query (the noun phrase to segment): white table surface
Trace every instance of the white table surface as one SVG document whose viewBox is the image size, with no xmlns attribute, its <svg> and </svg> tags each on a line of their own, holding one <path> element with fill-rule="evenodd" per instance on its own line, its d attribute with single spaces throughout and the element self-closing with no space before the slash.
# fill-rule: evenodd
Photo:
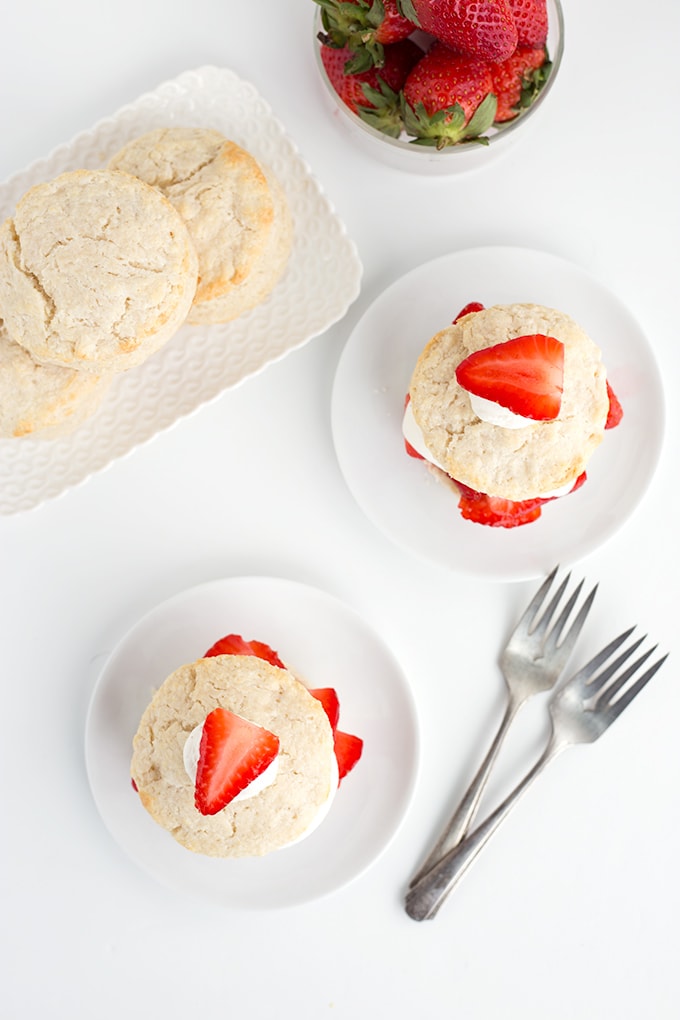
<svg viewBox="0 0 680 1020">
<path fill-rule="evenodd" d="M 358 1018 L 374 1016 L 589 1020 L 676 1016 L 680 837 L 677 794 L 680 703 L 674 658 L 601 742 L 561 758 L 511 816 L 434 923 L 416 924 L 401 909 L 405 884 L 456 792 L 461 792 L 502 709 L 502 683 L 494 663 L 502 640 L 536 583 L 500 583 L 457 576 L 396 547 L 366 519 L 345 486 L 332 445 L 328 405 L 336 364 L 352 326 L 382 289 L 413 266 L 453 250 L 485 244 L 526 245 L 577 262 L 623 299 L 654 347 L 668 396 L 666 444 L 653 484 L 630 521 L 576 569 L 601 585 L 583 653 L 633 621 L 650 631 L 664 649 L 677 650 L 677 407 L 673 398 L 680 376 L 676 319 L 679 211 L 676 54 L 680 31 L 677 5 L 650 0 L 641 25 L 633 0 L 566 0 L 567 43 L 564 62 L 542 125 L 494 165 L 462 178 L 420 179 L 389 170 L 352 149 L 323 111 L 310 50 L 311 0 L 196 0 L 190 5 L 124 0 L 104 8 L 80 0 L 38 1 L 5 11 L 0 79 L 0 179 L 5 179 L 160 82 L 207 63 L 231 68 L 255 84 L 297 143 L 356 242 L 364 268 L 362 291 L 343 322 L 79 487 L 35 510 L 0 519 L 0 604 L 2 608 L 2 932 L 0 1000 L 6 1018 L 99 1018 L 207 1015 Z M 422 759 L 412 804 L 394 839 L 373 866 L 350 885 L 319 901 L 278 911 L 230 910 L 164 890 L 124 856 L 102 823 L 89 793 L 82 739 L 89 697 L 104 657 L 142 613 L 176 592 L 210 579 L 245 574 L 277 575 L 323 588 L 356 609 L 394 652 L 410 682 L 418 707 Z M 544 726 L 543 706 L 528 715 L 504 759 L 507 776 L 534 753 Z M 270 493 L 286 496 L 274 513 Z"/>
</svg>

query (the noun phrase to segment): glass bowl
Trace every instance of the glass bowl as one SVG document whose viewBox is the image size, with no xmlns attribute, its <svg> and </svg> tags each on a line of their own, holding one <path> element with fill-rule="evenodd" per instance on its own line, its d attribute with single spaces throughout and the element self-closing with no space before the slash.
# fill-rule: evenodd
<svg viewBox="0 0 680 1020">
<path fill-rule="evenodd" d="M 351 111 L 339 97 L 329 80 L 322 62 L 317 34 L 322 29 L 319 11 L 314 16 L 314 51 L 327 108 L 344 133 L 367 153 L 393 168 L 417 174 L 454 174 L 483 167 L 517 140 L 525 126 L 534 123 L 537 114 L 544 106 L 560 67 L 564 45 L 564 20 L 560 0 L 547 0 L 548 12 L 548 26 L 547 49 L 552 65 L 549 77 L 533 104 L 516 118 L 487 132 L 488 145 L 472 141 L 458 143 L 438 150 L 432 146 L 413 145 L 405 134 L 396 140 L 372 127 Z"/>
</svg>

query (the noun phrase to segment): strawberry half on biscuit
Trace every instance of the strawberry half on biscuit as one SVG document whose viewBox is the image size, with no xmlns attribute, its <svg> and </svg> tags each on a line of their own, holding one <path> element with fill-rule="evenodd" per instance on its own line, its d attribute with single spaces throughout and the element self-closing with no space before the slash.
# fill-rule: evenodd
<svg viewBox="0 0 680 1020">
<path fill-rule="evenodd" d="M 279 751 L 279 738 L 271 732 L 219 706 L 208 714 L 203 725 L 195 784 L 195 801 L 198 811 L 204 815 L 214 815 L 225 807 L 272 764 Z"/>
<path fill-rule="evenodd" d="M 429 341 L 416 362 L 405 406 L 403 432 L 407 454 L 426 463 L 431 472 L 452 487 L 459 497 L 458 509 L 465 520 L 493 527 L 513 528 L 537 521 L 545 505 L 580 488 L 586 480 L 586 466 L 608 430 L 620 421 L 623 412 L 607 378 L 600 351 L 588 334 L 568 314 L 535 304 L 496 305 L 488 308 L 473 301 L 444 329 Z"/>
<path fill-rule="evenodd" d="M 144 712 L 133 740 L 131 779 L 142 806 L 180 844 L 193 852 L 215 857 L 259 856 L 287 847 L 309 836 L 325 818 L 333 803 L 340 781 L 360 759 L 362 740 L 337 730 L 341 706 L 335 689 L 328 687 L 311 692 L 268 644 L 230 632 L 211 645 L 206 655 L 175 670 L 159 687 Z"/>
</svg>

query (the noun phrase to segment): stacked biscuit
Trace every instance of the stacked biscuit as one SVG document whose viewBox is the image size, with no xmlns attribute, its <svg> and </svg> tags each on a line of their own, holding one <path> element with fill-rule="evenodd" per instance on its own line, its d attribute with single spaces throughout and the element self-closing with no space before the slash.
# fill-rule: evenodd
<svg viewBox="0 0 680 1020">
<path fill-rule="evenodd" d="M 70 430 L 95 411 L 115 374 L 139 365 L 162 347 L 184 322 L 208 324 L 230 321 L 264 300 L 283 274 L 291 248 L 292 221 L 280 183 L 246 151 L 213 130 L 194 128 L 158 129 L 130 142 L 104 169 L 71 171 L 30 189 L 19 201 L 13 214 L 0 228 L 0 438 L 31 435 L 54 437 Z"/>
<path fill-rule="evenodd" d="M 261 856 L 297 842 L 315 828 L 330 806 L 338 781 L 332 729 L 322 705 L 291 672 L 252 655 L 225 654 L 199 660 L 178 668 L 163 682 L 143 714 L 133 742 L 131 776 L 142 803 L 151 816 L 183 846 L 196 853 L 219 857 Z M 275 781 L 249 800 L 235 799 L 217 814 L 202 814 L 196 809 L 194 780 L 187 772 L 185 746 L 195 728 L 216 708 L 223 708 L 275 733 L 281 742 Z"/>
<path fill-rule="evenodd" d="M 529 303 L 493 306 L 464 316 L 431 338 L 417 360 L 409 388 L 410 410 L 420 431 L 436 475 L 444 474 L 478 491 L 512 501 L 528 500 L 573 485 L 604 436 L 609 401 L 605 371 L 599 348 L 575 321 L 560 311 Z M 482 419 L 475 413 L 469 393 L 456 380 L 456 369 L 469 354 L 528 334 L 543 334 L 559 339 L 564 347 L 563 395 L 559 415 L 551 421 L 526 421 L 524 429 L 510 429 Z"/>
</svg>

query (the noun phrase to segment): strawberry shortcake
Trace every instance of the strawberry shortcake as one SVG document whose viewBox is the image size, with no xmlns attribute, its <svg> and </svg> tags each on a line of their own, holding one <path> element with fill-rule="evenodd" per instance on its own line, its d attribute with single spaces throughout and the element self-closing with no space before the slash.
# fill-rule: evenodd
<svg viewBox="0 0 680 1020">
<path fill-rule="evenodd" d="M 195 662 L 180 667 L 162 683 L 143 715 L 133 742 L 131 781 L 148 813 L 182 845 L 195 853 L 218 857 L 260 856 L 298 842 L 310 834 L 327 815 L 339 783 L 361 757 L 362 739 L 338 730 L 339 702 L 334 688 L 309 690 L 284 664 L 276 652 L 260 641 L 245 641 L 238 635 L 226 635 Z"/>
<path fill-rule="evenodd" d="M 535 520 L 546 502 L 576 490 L 584 481 L 586 464 L 604 436 L 605 429 L 617 423 L 622 411 L 609 385 L 599 348 L 576 322 L 563 312 L 533 304 L 496 305 L 487 309 L 477 303 L 464 308 L 452 325 L 433 336 L 418 359 L 407 395 L 403 429 L 408 454 L 425 460 L 434 473 L 455 485 L 463 518 L 494 526 L 512 527 Z"/>
</svg>

